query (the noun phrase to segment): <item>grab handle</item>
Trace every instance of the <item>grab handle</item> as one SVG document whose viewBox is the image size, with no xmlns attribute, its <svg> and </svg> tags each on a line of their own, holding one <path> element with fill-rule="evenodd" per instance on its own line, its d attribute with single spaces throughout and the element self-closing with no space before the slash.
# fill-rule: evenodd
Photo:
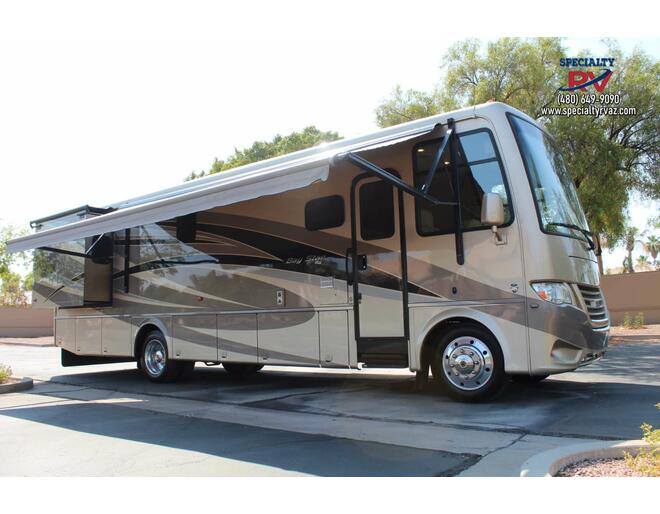
<svg viewBox="0 0 660 514">
<path fill-rule="evenodd" d="M 353 278 L 352 267 L 349 263 L 351 258 L 352 252 L 352 248 L 348 248 L 346 251 L 345 256 L 345 270 L 347 283 L 348 287 L 353 285 Z"/>
</svg>

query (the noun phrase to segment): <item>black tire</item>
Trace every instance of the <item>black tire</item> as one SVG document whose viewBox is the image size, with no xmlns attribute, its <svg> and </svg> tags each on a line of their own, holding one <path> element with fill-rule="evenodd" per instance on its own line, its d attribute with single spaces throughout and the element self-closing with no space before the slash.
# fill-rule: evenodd
<svg viewBox="0 0 660 514">
<path fill-rule="evenodd" d="M 515 374 L 510 376 L 512 382 L 520 384 L 537 384 L 544 380 L 550 376 L 548 374 L 540 375 L 529 375 Z"/>
<path fill-rule="evenodd" d="M 181 365 L 181 370 L 179 380 L 184 381 L 190 380 L 193 377 L 195 368 L 195 361 L 178 361 Z"/>
<path fill-rule="evenodd" d="M 254 364 L 228 363 L 222 363 L 223 368 L 232 376 L 243 377 L 252 375 L 256 373 L 262 369 L 264 365 Z"/>
<path fill-rule="evenodd" d="M 488 331 L 477 325 L 466 323 L 461 323 L 453 326 L 444 331 L 435 342 L 431 362 L 431 369 L 435 381 L 440 383 L 452 398 L 464 402 L 478 402 L 492 399 L 500 393 L 507 382 L 507 377 L 504 370 L 504 360 L 501 349 L 497 341 Z M 466 370 L 475 372 L 475 376 L 469 379 L 470 375 L 461 375 L 458 371 L 463 364 L 460 359 L 465 359 Z M 451 381 L 445 372 L 445 368 L 454 372 Z M 462 348 L 466 354 L 464 358 L 462 354 Z"/>
<path fill-rule="evenodd" d="M 163 383 L 174 382 L 179 380 L 189 361 L 178 361 L 169 359 L 166 340 L 162 333 L 157 329 L 147 334 L 140 348 L 139 361 L 138 367 L 145 376 L 152 382 Z M 147 357 L 147 353 L 152 353 L 153 349 L 152 344 L 159 347 L 161 358 L 157 364 Z M 155 370 L 160 367 L 159 371 Z"/>
</svg>

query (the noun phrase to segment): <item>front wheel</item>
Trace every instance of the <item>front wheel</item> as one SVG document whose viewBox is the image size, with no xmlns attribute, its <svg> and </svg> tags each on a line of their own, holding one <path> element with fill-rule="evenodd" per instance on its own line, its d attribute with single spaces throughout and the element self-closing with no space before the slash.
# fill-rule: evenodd
<svg viewBox="0 0 660 514">
<path fill-rule="evenodd" d="M 447 390 L 451 397 L 460 401 L 469 402 L 475 402 L 487 400 L 496 396 L 502 389 L 506 382 L 506 375 L 504 371 L 504 360 L 500 346 L 493 336 L 483 328 L 470 324 L 459 324 L 445 331 L 439 338 L 436 344 L 431 364 L 432 376 L 441 383 Z"/>
</svg>

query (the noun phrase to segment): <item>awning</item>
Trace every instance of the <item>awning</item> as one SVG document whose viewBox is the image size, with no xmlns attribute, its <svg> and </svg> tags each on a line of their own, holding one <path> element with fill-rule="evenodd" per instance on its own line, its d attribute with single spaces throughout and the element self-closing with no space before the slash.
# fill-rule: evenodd
<svg viewBox="0 0 660 514">
<path fill-rule="evenodd" d="M 435 129 L 440 127 L 442 125 L 438 124 L 429 129 L 427 128 L 420 131 L 415 131 L 401 135 L 399 137 L 387 139 L 381 141 L 377 141 L 362 145 L 352 148 L 347 151 L 354 152 L 364 152 L 397 144 L 416 138 L 434 131 Z"/>
<path fill-rule="evenodd" d="M 213 186 L 192 192 L 118 210 L 109 213 L 11 240 L 7 244 L 7 252 L 12 253 L 47 246 L 51 246 L 65 241 L 69 241 L 162 221 L 184 215 L 220 206 L 227 205 L 267 195 L 273 195 L 285 191 L 304 187 L 318 180 L 326 180 L 329 172 L 328 164 L 295 171 L 287 169 L 278 173 L 262 174 L 255 174 L 221 182 Z"/>
<path fill-rule="evenodd" d="M 304 187 L 319 180 L 326 180 L 329 172 L 329 166 L 336 156 L 352 152 L 361 152 L 396 144 L 430 133 L 440 125 L 437 119 L 429 119 L 423 123 L 415 122 L 413 127 L 400 126 L 398 130 L 386 129 L 372 135 L 346 140 L 245 166 L 128 201 L 112 206 L 118 208 L 112 212 L 11 240 L 7 244 L 7 252 L 12 253 L 42 247 L 162 221 L 204 210 Z"/>
</svg>

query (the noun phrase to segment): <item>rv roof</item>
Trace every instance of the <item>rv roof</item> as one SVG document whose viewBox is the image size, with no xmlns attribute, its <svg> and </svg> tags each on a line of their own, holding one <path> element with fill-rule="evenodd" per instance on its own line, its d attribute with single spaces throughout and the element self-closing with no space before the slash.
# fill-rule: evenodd
<svg viewBox="0 0 660 514">
<path fill-rule="evenodd" d="M 64 225 L 12 240 L 7 243 L 7 251 L 13 252 L 26 250 L 157 222 L 214 207 L 303 187 L 316 181 L 326 179 L 330 163 L 335 156 L 352 151 L 361 151 L 410 139 L 432 131 L 439 125 L 444 125 L 450 117 L 458 121 L 497 111 L 510 111 L 523 114 L 504 104 L 493 102 L 413 121 L 387 128 L 365 135 L 341 140 L 243 166 L 238 168 L 198 179 L 152 193 L 112 204 L 107 206 L 112 212 Z"/>
</svg>

